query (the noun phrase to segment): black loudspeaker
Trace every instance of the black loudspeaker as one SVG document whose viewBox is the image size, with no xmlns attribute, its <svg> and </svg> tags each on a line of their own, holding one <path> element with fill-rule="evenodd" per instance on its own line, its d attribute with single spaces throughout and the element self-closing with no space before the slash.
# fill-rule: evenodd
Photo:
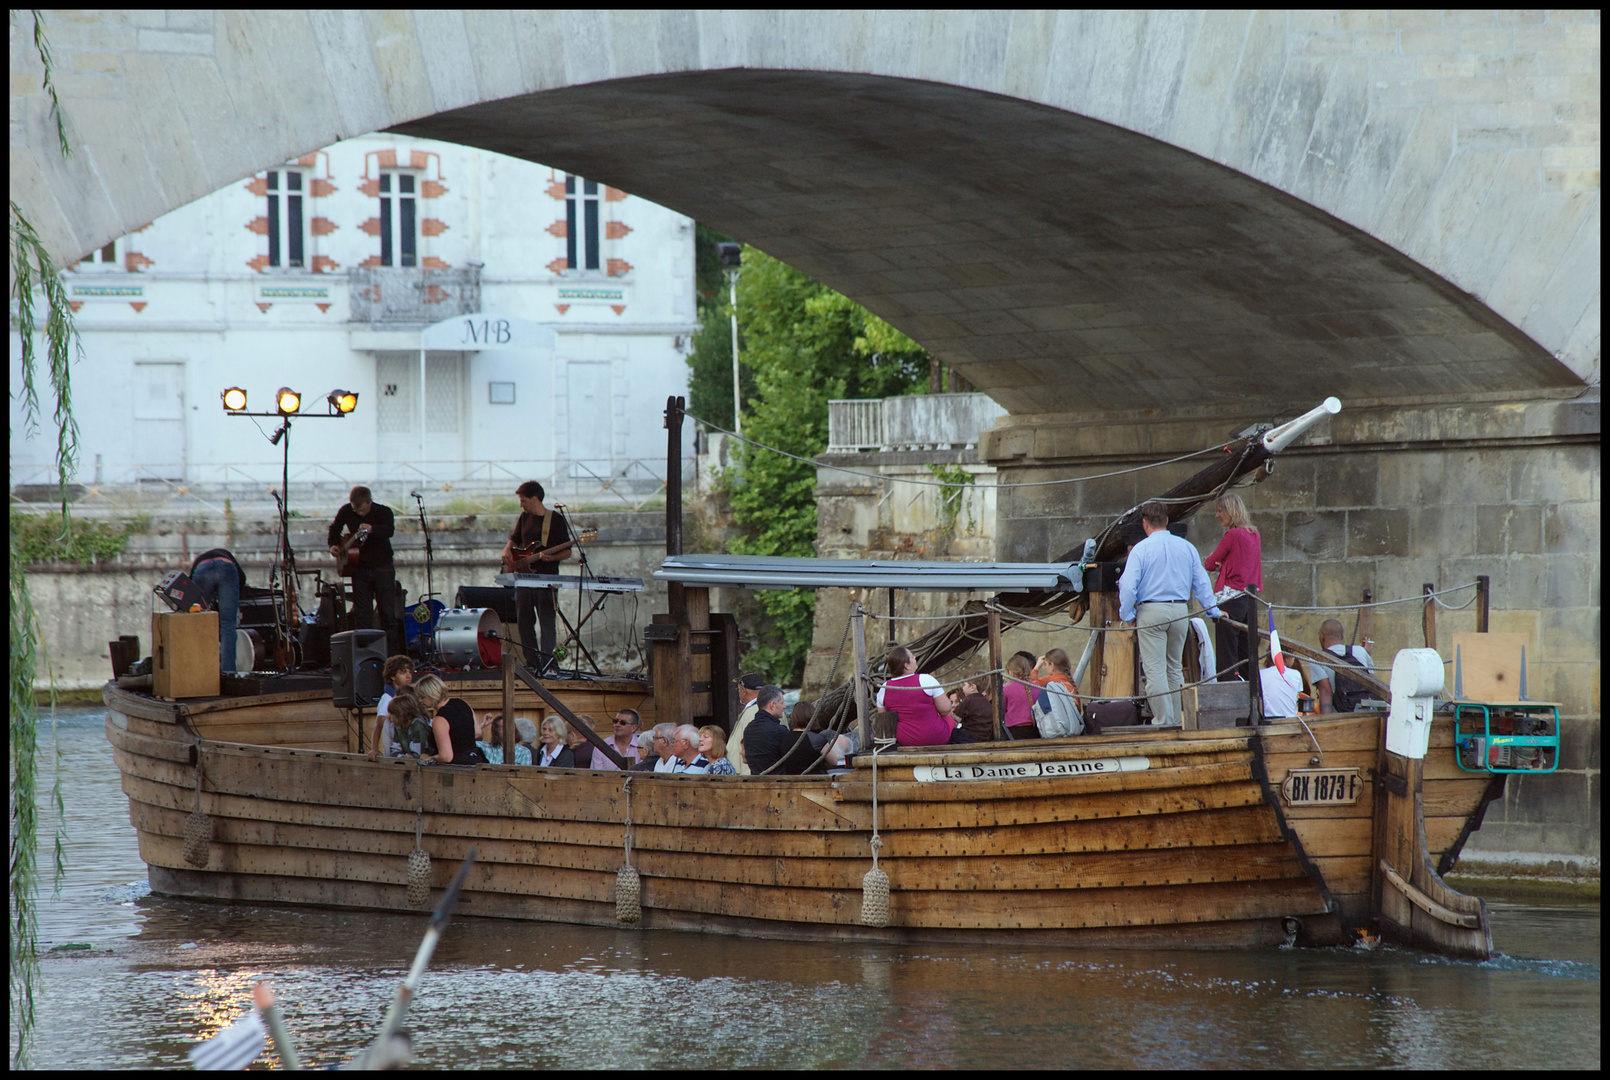
<svg viewBox="0 0 1610 1080">
<path fill-rule="evenodd" d="M 383 679 L 387 653 L 386 633 L 381 630 L 360 629 L 330 635 L 330 648 L 333 665 L 332 687 L 334 703 L 337 707 L 350 708 L 368 707 L 377 704 L 383 692 Z"/>
<path fill-rule="evenodd" d="M 303 668 L 321 670 L 329 668 L 331 663 L 331 648 L 332 628 L 330 624 L 323 622 L 316 616 L 304 616 L 300 619 L 297 631 Z"/>
</svg>

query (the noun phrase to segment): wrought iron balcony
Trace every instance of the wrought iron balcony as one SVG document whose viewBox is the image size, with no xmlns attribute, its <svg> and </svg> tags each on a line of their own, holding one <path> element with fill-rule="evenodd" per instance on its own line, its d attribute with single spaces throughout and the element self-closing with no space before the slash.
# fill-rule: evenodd
<svg viewBox="0 0 1610 1080">
<path fill-rule="evenodd" d="M 470 267 L 445 269 L 402 267 L 359 267 L 349 270 L 351 322 L 387 325 L 429 325 L 460 315 L 480 312 L 480 267 Z"/>
</svg>

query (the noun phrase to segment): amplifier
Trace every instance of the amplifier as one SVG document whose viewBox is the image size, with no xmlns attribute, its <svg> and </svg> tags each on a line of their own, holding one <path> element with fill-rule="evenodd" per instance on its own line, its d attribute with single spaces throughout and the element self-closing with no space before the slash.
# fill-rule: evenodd
<svg viewBox="0 0 1610 1080">
<path fill-rule="evenodd" d="M 506 625 L 513 626 L 518 622 L 514 587 L 496 586 L 491 587 L 477 586 L 461 586 L 457 592 L 454 606 L 458 608 L 486 608 L 495 611 Z"/>
<path fill-rule="evenodd" d="M 168 574 L 153 590 L 169 607 L 172 611 L 189 613 L 193 608 L 203 611 L 209 610 L 210 606 L 198 586 L 185 571 L 177 570 Z"/>
</svg>

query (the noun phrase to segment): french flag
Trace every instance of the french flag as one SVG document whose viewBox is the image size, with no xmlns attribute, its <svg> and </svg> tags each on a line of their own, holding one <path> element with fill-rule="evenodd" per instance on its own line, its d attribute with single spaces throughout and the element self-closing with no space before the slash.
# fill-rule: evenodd
<svg viewBox="0 0 1610 1080">
<path fill-rule="evenodd" d="M 1272 604 L 1269 609 L 1269 632 L 1271 661 L 1283 677 L 1286 671 L 1286 663 L 1284 659 L 1280 642 L 1275 625 Z"/>
</svg>

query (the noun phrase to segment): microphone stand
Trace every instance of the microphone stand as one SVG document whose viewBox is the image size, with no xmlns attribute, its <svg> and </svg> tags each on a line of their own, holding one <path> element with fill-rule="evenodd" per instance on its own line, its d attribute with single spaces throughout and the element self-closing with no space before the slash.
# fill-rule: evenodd
<svg viewBox="0 0 1610 1080">
<path fill-rule="evenodd" d="M 428 599 L 435 596 L 432 579 L 433 555 L 433 547 L 423 507 L 423 499 L 419 492 L 415 491 L 410 493 L 416 500 L 424 540 L 427 576 L 427 592 L 423 599 Z"/>
<path fill-rule="evenodd" d="M 579 559 L 579 585 L 584 583 L 590 577 L 597 578 L 591 571 L 584 547 L 579 543 L 572 546 Z M 585 652 L 579 637 L 579 628 L 583 619 L 584 588 L 577 587 L 577 606 L 578 620 L 576 634 L 576 642 L 580 651 Z M 554 509 L 559 512 L 565 522 L 567 534 L 573 541 L 578 536 L 564 504 L 555 503 Z M 580 675 L 579 665 L 573 665 L 574 674 Z"/>
</svg>

